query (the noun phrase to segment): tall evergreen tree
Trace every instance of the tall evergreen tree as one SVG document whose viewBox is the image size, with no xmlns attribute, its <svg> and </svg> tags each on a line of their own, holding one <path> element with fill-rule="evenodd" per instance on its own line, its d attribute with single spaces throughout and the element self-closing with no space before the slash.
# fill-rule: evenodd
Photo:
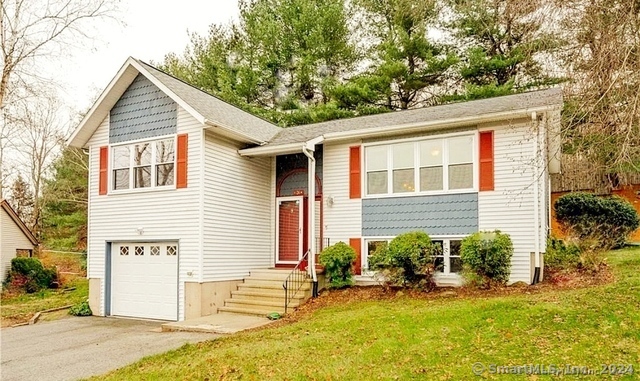
<svg viewBox="0 0 640 381">
<path fill-rule="evenodd" d="M 406 109 L 420 105 L 433 104 L 439 92 L 438 88 L 449 79 L 450 69 L 459 61 L 448 46 L 436 42 L 428 37 L 429 31 L 437 25 L 440 12 L 436 1 L 390 0 L 356 0 L 355 5 L 365 22 L 370 26 L 369 37 L 373 43 L 370 50 L 371 64 L 366 72 L 353 78 L 349 83 L 336 89 L 335 94 L 341 106 L 348 108 L 357 108 L 363 105 L 379 106 L 389 109 Z"/>
<path fill-rule="evenodd" d="M 18 176 L 11 186 L 10 190 L 11 196 L 8 201 L 9 201 L 12 207 L 23 222 L 31 229 L 33 228 L 32 214 L 35 201 L 33 193 L 29 185 L 20 174 Z"/>
<path fill-rule="evenodd" d="M 279 124 L 288 125 L 323 120 L 343 116 L 332 103 L 330 89 L 340 81 L 342 75 L 355 65 L 356 55 L 355 48 L 349 40 L 348 18 L 343 0 L 329 0 L 321 2 L 313 0 L 254 0 L 240 2 L 240 19 L 238 23 L 227 27 L 212 26 L 207 37 L 194 36 L 183 58 L 172 55 L 166 57 L 162 68 L 176 76 L 247 110 L 263 116 Z"/>
<path fill-rule="evenodd" d="M 53 165 L 55 174 L 52 179 L 46 181 L 43 193 L 43 203 L 41 237 L 44 243 L 48 248 L 62 250 L 81 250 L 86 248 L 87 226 L 88 158 L 80 149 L 70 148 L 64 150 L 62 154 Z"/>
<path fill-rule="evenodd" d="M 502 95 L 553 84 L 561 81 L 551 73 L 550 67 L 543 67 L 541 59 L 549 59 L 558 45 L 558 40 L 544 22 L 550 18 L 550 11 L 544 0 L 449 0 L 452 16 L 449 26 L 454 37 L 458 38 L 458 44 L 463 60 L 460 72 L 465 88 L 465 97 L 469 99 L 480 98 Z"/>
</svg>

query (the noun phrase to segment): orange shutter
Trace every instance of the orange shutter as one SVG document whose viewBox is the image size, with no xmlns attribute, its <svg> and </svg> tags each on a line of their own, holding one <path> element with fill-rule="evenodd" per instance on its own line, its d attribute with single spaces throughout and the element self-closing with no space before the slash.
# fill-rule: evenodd
<svg viewBox="0 0 640 381">
<path fill-rule="evenodd" d="M 362 260 L 361 249 L 361 238 L 350 238 L 349 240 L 349 244 L 356 252 L 356 259 L 354 265 L 354 273 L 357 275 L 361 275 L 361 269 L 362 265 L 361 264 Z"/>
<path fill-rule="evenodd" d="M 350 199 L 357 199 L 361 197 L 361 157 L 360 153 L 361 147 L 359 146 L 350 146 L 350 151 L 349 184 Z"/>
<path fill-rule="evenodd" d="M 494 190 L 494 146 L 493 131 L 484 131 L 480 133 L 479 162 L 479 191 L 490 191 Z"/>
<path fill-rule="evenodd" d="M 99 195 L 106 195 L 108 188 L 108 146 L 103 146 L 105 147 L 100 147 L 99 156 Z"/>
<path fill-rule="evenodd" d="M 187 162 L 188 140 L 188 134 L 177 135 L 177 157 L 176 180 L 176 188 L 187 188 Z"/>
</svg>

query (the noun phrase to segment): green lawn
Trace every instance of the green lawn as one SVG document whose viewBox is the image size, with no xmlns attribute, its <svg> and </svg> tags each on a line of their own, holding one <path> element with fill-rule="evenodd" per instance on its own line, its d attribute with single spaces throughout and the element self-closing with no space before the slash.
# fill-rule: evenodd
<svg viewBox="0 0 640 381">
<path fill-rule="evenodd" d="M 48 289 L 35 293 L 9 297 L 3 296 L 0 302 L 1 305 L 0 312 L 2 320 L 2 326 L 6 326 L 26 321 L 28 321 L 36 312 L 81 302 L 87 299 L 88 295 L 88 280 L 84 278 L 77 278 L 65 286 L 69 288 L 75 287 L 75 290 L 65 292 L 61 290 L 54 290 Z"/>
<path fill-rule="evenodd" d="M 550 288 L 540 292 L 503 296 L 412 299 L 408 297 L 391 298 L 387 300 L 361 301 L 319 309 L 308 317 L 292 324 L 239 334 L 215 341 L 185 346 L 177 350 L 148 358 L 94 380 L 307 380 L 360 380 L 389 379 L 464 380 L 469 379 L 532 380 L 553 378 L 548 376 L 490 374 L 487 370 L 479 377 L 473 374 L 472 365 L 476 363 L 504 365 L 546 364 L 588 366 L 599 372 L 602 364 L 631 364 L 635 374 L 614 377 L 623 380 L 639 379 L 640 370 L 640 248 L 620 250 L 611 254 L 610 260 L 616 279 L 613 283 L 580 289 L 559 290 Z M 597 379 L 602 377 L 587 376 L 583 379 Z"/>
</svg>

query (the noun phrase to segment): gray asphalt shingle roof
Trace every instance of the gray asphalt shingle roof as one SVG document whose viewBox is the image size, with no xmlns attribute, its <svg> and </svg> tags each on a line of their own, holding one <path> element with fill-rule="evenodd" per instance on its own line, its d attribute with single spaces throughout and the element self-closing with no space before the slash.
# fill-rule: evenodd
<svg viewBox="0 0 640 381">
<path fill-rule="evenodd" d="M 277 126 L 190 85 L 141 61 L 136 61 L 196 111 L 208 120 L 226 127 L 260 142 L 265 142 L 266 147 L 305 142 L 328 133 L 380 128 L 413 124 L 424 122 L 433 122 L 441 120 L 460 119 L 518 110 L 523 110 L 562 104 L 562 89 L 555 88 L 471 101 L 365 116 L 334 120 L 326 122 L 283 128 Z"/>
<path fill-rule="evenodd" d="M 262 142 L 266 142 L 272 139 L 281 129 L 267 121 L 242 110 L 216 97 L 198 89 L 141 61 L 137 60 L 145 69 L 196 111 L 208 120 L 214 123 L 218 123 L 241 134 Z"/>
<path fill-rule="evenodd" d="M 354 130 L 394 126 L 459 118 L 465 118 L 490 114 L 549 106 L 562 104 L 562 93 L 560 88 L 551 88 L 553 89 L 542 90 L 491 98 L 416 109 L 337 120 L 282 129 L 267 145 L 271 146 L 308 141 L 324 134 Z"/>
</svg>

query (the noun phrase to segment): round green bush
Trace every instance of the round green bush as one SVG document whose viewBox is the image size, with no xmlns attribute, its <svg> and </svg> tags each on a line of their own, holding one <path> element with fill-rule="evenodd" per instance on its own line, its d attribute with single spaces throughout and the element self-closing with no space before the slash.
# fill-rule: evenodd
<svg viewBox="0 0 640 381">
<path fill-rule="evenodd" d="M 13 278 L 19 279 L 19 281 L 13 283 L 23 285 L 24 290 L 28 293 L 36 292 L 43 288 L 48 288 L 52 286 L 57 279 L 57 274 L 54 268 L 45 268 L 42 264 L 39 259 L 30 257 L 16 257 L 11 260 L 11 269 L 8 275 L 7 284 L 12 283 Z"/>
<path fill-rule="evenodd" d="M 369 257 L 369 267 L 375 271 L 382 271 L 388 282 L 393 285 L 400 286 L 410 286 L 422 288 L 429 288 L 433 286 L 433 275 L 434 271 L 433 262 L 433 255 L 435 248 L 431 241 L 430 237 L 424 232 L 416 231 L 399 235 L 390 242 L 388 246 L 382 247 Z"/>
<path fill-rule="evenodd" d="M 513 253 L 513 245 L 509 235 L 496 230 L 492 232 L 477 232 L 463 239 L 461 245 L 461 259 L 464 266 L 467 278 L 475 282 L 479 282 L 481 286 L 487 286 L 494 282 L 505 284 L 509 280 L 511 265 L 511 260 Z"/>
<path fill-rule="evenodd" d="M 567 235 L 578 240 L 598 240 L 603 250 L 623 246 L 629 234 L 640 226 L 640 218 L 631 204 L 620 196 L 610 196 L 604 197 L 584 192 L 568 193 L 559 198 L 554 205 L 557 220 Z"/>
<path fill-rule="evenodd" d="M 339 242 L 323 250 L 319 257 L 319 263 L 325 267 L 325 272 L 331 288 L 341 288 L 353 285 L 353 272 L 352 270 L 353 264 L 356 258 L 356 251 L 351 247 L 343 242 Z"/>
</svg>

